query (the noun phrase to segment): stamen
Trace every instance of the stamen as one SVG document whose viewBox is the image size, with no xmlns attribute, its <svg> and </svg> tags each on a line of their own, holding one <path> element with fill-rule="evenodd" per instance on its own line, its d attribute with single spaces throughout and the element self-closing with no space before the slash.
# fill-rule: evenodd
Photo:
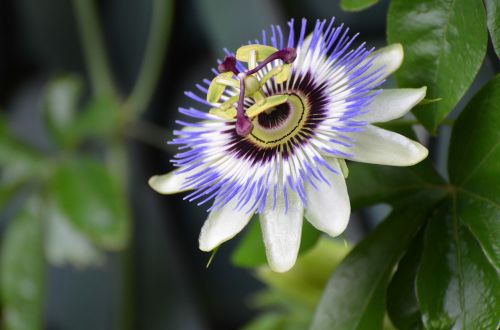
<svg viewBox="0 0 500 330">
<path fill-rule="evenodd" d="M 293 48 L 284 48 L 274 53 L 268 57 L 263 61 L 258 64 L 254 69 L 246 71 L 245 74 L 249 75 L 253 74 L 259 71 L 263 68 L 269 63 L 275 60 L 279 59 L 283 61 L 284 63 L 289 64 L 293 62 L 296 58 L 297 54 L 295 49 Z"/>
<path fill-rule="evenodd" d="M 266 103 L 267 99 L 261 98 L 259 93 L 260 85 L 256 82 L 246 81 L 251 78 L 256 79 L 252 75 L 262 69 L 268 64 L 278 59 L 283 61 L 285 65 L 291 64 L 296 58 L 297 54 L 295 49 L 289 47 L 277 51 L 270 55 L 257 65 L 253 67 L 256 64 L 249 65 L 253 68 L 241 73 L 236 69 L 236 58 L 232 56 L 226 56 L 218 68 L 221 73 L 228 72 L 232 72 L 238 77 L 240 86 L 236 118 L 236 131 L 238 135 L 243 136 L 250 134 L 253 128 L 253 124 L 245 112 L 244 105 L 244 99 L 246 94 L 250 94 L 255 95 L 255 100 L 259 107 L 259 108 L 266 109 L 270 107 L 263 107 L 263 104 Z M 277 77 L 278 80 L 286 80 L 289 74 L 284 74 L 283 77 Z M 250 62 L 255 62 L 256 52 L 252 54 L 253 60 Z M 275 74 L 279 75 L 283 68 L 279 70 L 276 70 Z M 246 91 L 247 82 L 249 90 Z M 284 102 L 280 100 L 280 104 Z M 286 102 L 286 95 L 284 100 Z M 256 111 L 260 113 L 262 111 Z"/>
</svg>

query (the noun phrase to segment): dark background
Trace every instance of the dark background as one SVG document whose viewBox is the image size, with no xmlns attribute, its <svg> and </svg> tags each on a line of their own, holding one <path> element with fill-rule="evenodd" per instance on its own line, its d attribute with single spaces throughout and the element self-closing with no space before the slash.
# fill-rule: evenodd
<svg viewBox="0 0 500 330">
<path fill-rule="evenodd" d="M 127 323 L 138 329 L 236 329 L 246 323 L 256 312 L 248 307 L 248 297 L 261 287 L 250 271 L 237 268 L 230 263 L 230 255 L 238 240 L 233 240 L 221 248 L 210 268 L 205 268 L 209 255 L 198 250 L 198 234 L 206 215 L 204 210 L 182 200 L 182 196 L 160 196 L 148 188 L 147 179 L 152 175 L 171 170 L 167 152 L 131 139 L 129 145 L 131 169 L 130 180 L 132 194 L 130 198 L 134 217 L 134 234 L 129 258 L 122 253 L 108 254 L 104 265 L 99 268 L 80 270 L 69 267 L 50 267 L 47 271 L 45 322 L 47 329 L 121 329 Z M 195 83 L 210 76 L 210 69 L 223 54 L 222 48 L 235 49 L 248 40 L 260 36 L 260 32 L 271 24 L 280 24 L 284 27 L 288 19 L 305 17 L 313 24 L 315 19 L 336 17 L 339 23 L 344 22 L 352 31 L 361 33 L 359 39 L 373 46 L 385 46 L 385 26 L 388 1 L 384 1 L 365 11 L 355 14 L 342 12 L 337 1 L 311 0 L 307 1 L 249 0 L 189 0 L 174 2 L 175 10 L 165 64 L 153 99 L 143 118 L 165 128 L 165 135 L 157 138 L 165 139 L 171 129 L 179 106 L 190 105 L 182 91 L 193 89 Z M 39 114 L 43 90 L 50 78 L 61 73 L 73 72 L 87 77 L 71 0 L 0 0 L 0 109 L 7 112 L 24 139 L 44 149 L 50 149 Z M 151 0 L 102 0 L 97 2 L 109 59 L 116 82 L 125 96 L 134 83 L 146 43 L 151 13 Z M 353 216 L 346 237 L 356 242 L 371 228 L 384 209 L 378 209 Z"/>
</svg>

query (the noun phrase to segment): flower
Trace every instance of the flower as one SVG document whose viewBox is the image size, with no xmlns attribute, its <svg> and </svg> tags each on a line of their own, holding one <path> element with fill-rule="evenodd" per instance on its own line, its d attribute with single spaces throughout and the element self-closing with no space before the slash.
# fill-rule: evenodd
<svg viewBox="0 0 500 330">
<path fill-rule="evenodd" d="M 227 57 L 221 61 L 213 79 L 196 85 L 200 93 L 186 92 L 188 97 L 200 103 L 200 109 L 180 108 L 179 112 L 195 121 L 176 121 L 184 128 L 174 132 L 176 137 L 171 143 L 179 145 L 179 152 L 172 161 L 178 169 L 167 174 L 152 177 L 148 183 L 159 193 L 168 194 L 192 190 L 185 198 L 201 205 L 213 200 L 199 238 L 199 248 L 204 251 L 211 251 L 240 232 L 255 213 L 259 214 L 268 262 L 273 271 L 285 272 L 294 265 L 300 245 L 302 222 L 304 217 L 315 227 L 331 236 L 337 236 L 345 230 L 350 216 L 350 204 L 345 181 L 347 170 L 345 160 L 399 166 L 410 166 L 427 157 L 428 150 L 420 144 L 396 133 L 371 125 L 401 117 L 425 97 L 426 87 L 414 89 L 379 89 L 384 79 L 401 65 L 403 58 L 402 46 L 397 44 L 375 51 L 366 49 L 364 43 L 353 49 L 352 44 L 357 35 L 350 37 L 348 28 L 333 25 L 335 19 L 317 21 L 311 34 L 305 38 L 306 20 L 302 19 L 299 31 L 294 31 L 294 20 L 289 21 L 289 32 L 286 38 L 279 26 L 272 26 L 269 35 L 263 30 L 261 39 L 241 47 L 233 54 L 226 50 Z"/>
</svg>

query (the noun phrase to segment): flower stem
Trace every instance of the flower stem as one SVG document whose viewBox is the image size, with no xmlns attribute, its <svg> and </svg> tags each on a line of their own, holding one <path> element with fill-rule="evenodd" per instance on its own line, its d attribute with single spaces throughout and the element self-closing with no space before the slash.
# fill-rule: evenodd
<svg viewBox="0 0 500 330">
<path fill-rule="evenodd" d="M 103 40 L 100 29 L 95 2 L 92 0 L 73 0 L 73 2 L 78 28 L 80 35 L 87 68 L 88 69 L 93 90 L 95 95 L 113 95 L 115 91 L 114 89 L 113 80 L 109 64 L 107 58 Z"/>
<path fill-rule="evenodd" d="M 170 36 L 171 24 L 173 13 L 173 0 L 153 0 L 153 5 L 150 31 L 143 59 L 136 82 L 130 94 L 125 103 L 125 108 L 130 110 L 136 115 L 141 113 L 148 106 L 159 78 L 167 48 L 167 44 Z"/>
</svg>

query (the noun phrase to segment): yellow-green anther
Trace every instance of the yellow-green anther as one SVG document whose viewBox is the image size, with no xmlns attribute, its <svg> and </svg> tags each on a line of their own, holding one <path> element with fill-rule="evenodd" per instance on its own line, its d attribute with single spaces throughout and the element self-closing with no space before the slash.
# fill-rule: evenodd
<svg viewBox="0 0 500 330">
<path fill-rule="evenodd" d="M 249 55 L 248 69 L 250 70 L 255 68 L 257 65 L 257 51 L 255 50 L 250 50 Z"/>
<path fill-rule="evenodd" d="M 218 77 L 215 79 L 216 83 L 229 87 L 239 88 L 239 84 L 238 80 L 230 78 L 220 77 Z"/>
<path fill-rule="evenodd" d="M 291 73 L 291 64 L 285 64 L 281 66 L 282 70 L 275 75 L 274 78 L 275 82 L 277 83 L 281 83 L 285 81 L 290 77 Z"/>
<path fill-rule="evenodd" d="M 239 98 L 239 95 L 236 95 L 231 97 L 220 105 L 220 109 L 225 110 L 226 110 L 233 106 L 235 102 L 237 102 Z"/>
<path fill-rule="evenodd" d="M 222 108 L 211 108 L 209 112 L 211 114 L 227 120 L 235 119 L 237 111 L 236 108 L 232 107 L 226 110 L 220 109 Z"/>
<path fill-rule="evenodd" d="M 224 72 L 226 73 L 222 73 L 217 76 L 212 80 L 207 93 L 207 97 L 206 100 L 210 103 L 214 103 L 218 102 L 223 93 L 224 93 L 226 86 L 217 82 L 217 79 L 221 78 L 229 79 L 234 74 L 231 72 Z"/>
<path fill-rule="evenodd" d="M 260 85 L 262 86 L 272 77 L 278 74 L 283 70 L 283 66 L 275 66 L 274 68 L 267 72 L 264 76 L 260 81 Z"/>
<path fill-rule="evenodd" d="M 278 51 L 276 48 L 270 46 L 255 44 L 250 45 L 246 45 L 239 48 L 236 53 L 236 59 L 243 62 L 250 62 L 250 55 L 251 51 L 256 51 L 256 61 L 262 61 L 274 53 Z"/>
<path fill-rule="evenodd" d="M 345 179 L 346 177 L 347 179 L 349 172 L 349 171 L 345 160 L 340 158 L 336 159 L 338 160 L 342 173 Z"/>
<path fill-rule="evenodd" d="M 284 103 L 288 101 L 288 95 L 272 95 L 274 96 L 267 97 L 264 104 L 260 105 L 257 103 L 253 105 L 246 110 L 246 115 L 250 118 L 254 117 L 265 111 Z"/>
<path fill-rule="evenodd" d="M 245 96 L 249 96 L 260 90 L 261 86 L 259 80 L 255 77 L 251 75 L 250 76 L 246 76 L 244 79 L 245 83 Z"/>
<path fill-rule="evenodd" d="M 251 96 L 255 101 L 258 105 L 263 105 L 266 101 L 266 99 L 263 93 L 259 91 L 258 91 L 251 95 Z"/>
</svg>

